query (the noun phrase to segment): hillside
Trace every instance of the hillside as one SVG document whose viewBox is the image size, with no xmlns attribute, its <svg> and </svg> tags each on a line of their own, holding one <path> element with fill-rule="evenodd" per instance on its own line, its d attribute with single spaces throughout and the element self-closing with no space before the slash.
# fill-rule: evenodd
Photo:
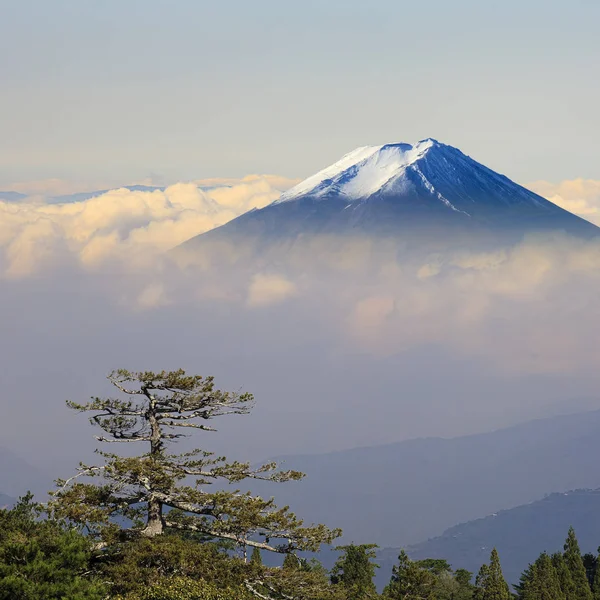
<svg viewBox="0 0 600 600">
<path fill-rule="evenodd" d="M 553 552 L 561 550 L 569 526 L 574 526 L 583 553 L 590 552 L 595 554 L 600 544 L 600 490 L 577 490 L 569 492 L 551 494 L 540 500 L 508 510 L 499 511 L 484 518 L 471 521 L 452 527 L 439 536 L 422 543 L 411 546 L 407 549 L 412 559 L 433 558 L 445 558 L 456 568 L 465 568 L 474 572 L 486 561 L 492 548 L 497 546 L 507 581 L 517 583 L 521 571 L 543 551 Z M 398 553 L 398 549 L 386 549 L 380 553 L 380 563 L 383 570 L 390 570 Z"/>
<path fill-rule="evenodd" d="M 0 494 L 0 508 L 7 508 L 13 505 L 15 501 L 15 499 L 5 494 L 1 493 Z"/>
<path fill-rule="evenodd" d="M 52 481 L 51 477 L 47 477 L 37 469 L 6 448 L 0 446 L 0 484 L 2 488 L 2 493 L 7 494 L 10 500 L 22 495 L 28 491 L 31 491 L 37 495 L 42 494 L 49 489 Z"/>
<path fill-rule="evenodd" d="M 289 504 L 308 521 L 322 522 L 343 528 L 346 540 L 395 547 L 416 543 L 439 534 L 451 526 L 536 500 L 551 491 L 560 492 L 580 488 L 596 488 L 600 486 L 600 472 L 597 467 L 597 457 L 600 450 L 600 410 L 586 413 L 534 421 L 493 432 L 450 439 L 433 438 L 411 440 L 394 444 L 354 449 L 327 454 L 280 457 L 285 468 L 298 469 L 308 474 L 304 480 L 279 486 L 276 492 L 279 504 Z M 269 496 L 274 490 L 269 486 L 257 485 L 253 488 Z"/>
</svg>

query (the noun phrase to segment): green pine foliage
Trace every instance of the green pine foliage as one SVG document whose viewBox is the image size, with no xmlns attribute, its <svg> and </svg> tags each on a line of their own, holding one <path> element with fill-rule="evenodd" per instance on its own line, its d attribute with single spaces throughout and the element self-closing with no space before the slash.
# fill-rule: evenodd
<svg viewBox="0 0 600 600">
<path fill-rule="evenodd" d="M 471 600 L 474 593 L 475 587 L 471 582 L 474 574 L 465 569 L 457 569 L 454 573 L 453 577 L 458 587 L 453 592 L 451 600 Z"/>
<path fill-rule="evenodd" d="M 551 557 L 552 562 L 556 570 L 561 590 L 567 599 L 571 598 L 573 593 L 573 581 L 564 557 L 562 553 L 554 553 Z"/>
<path fill-rule="evenodd" d="M 343 587 L 349 600 L 363 600 L 376 597 L 376 589 L 373 579 L 377 565 L 371 561 L 375 558 L 375 545 L 356 545 L 353 544 L 336 548 L 342 551 L 332 570 L 331 579 L 332 584 Z"/>
<path fill-rule="evenodd" d="M 592 585 L 592 593 L 594 600 L 600 600 L 600 555 L 596 560 L 596 567 L 594 571 Z"/>
<path fill-rule="evenodd" d="M 457 582 L 462 587 L 468 588 L 473 587 L 471 583 L 473 577 L 473 573 L 463 568 L 458 568 L 454 573 L 454 577 Z"/>
<path fill-rule="evenodd" d="M 510 593 L 508 585 L 505 580 L 502 571 L 499 556 L 495 547 L 490 554 L 490 564 L 482 566 L 477 577 L 475 595 L 476 600 L 510 600 Z"/>
<path fill-rule="evenodd" d="M 259 549 L 255 547 L 252 552 L 250 560 L 250 563 L 255 566 L 259 567 L 263 565 L 261 553 Z"/>
<path fill-rule="evenodd" d="M 300 569 L 301 564 L 300 560 L 296 555 L 292 553 L 286 554 L 283 562 L 282 569 L 286 571 L 296 571 Z"/>
<path fill-rule="evenodd" d="M 564 560 L 567 568 L 570 574 L 572 583 L 571 588 L 566 594 L 566 600 L 592 600 L 592 592 L 589 585 L 578 542 L 573 528 L 571 526 L 564 547 Z"/>
<path fill-rule="evenodd" d="M 202 580 L 198 580 L 181 577 L 162 580 L 153 586 L 125 596 L 116 596 L 113 600 L 251 600 L 256 597 L 244 587 L 222 588 Z"/>
<path fill-rule="evenodd" d="M 0 600 L 61 600 L 67 598 L 73 600 L 100 600 L 105 597 L 106 590 L 101 582 L 94 580 L 89 576 L 91 552 L 89 540 L 62 522 L 39 519 L 39 508 L 33 501 L 31 495 L 27 495 L 11 510 L 0 510 Z"/>
<path fill-rule="evenodd" d="M 392 574 L 389 584 L 385 588 L 383 592 L 383 598 L 391 600 L 426 600 L 435 598 L 436 585 L 438 580 L 434 574 L 428 569 L 420 566 L 418 562 L 412 561 L 403 549 L 398 558 L 398 564 L 393 567 Z"/>
<path fill-rule="evenodd" d="M 597 557 L 591 553 L 587 553 L 581 557 L 582 559 L 586 573 L 586 577 L 587 577 L 590 588 L 592 588 L 597 564 Z"/>
<path fill-rule="evenodd" d="M 561 589 L 557 571 L 551 559 L 546 553 L 542 553 L 535 563 L 528 568 L 528 577 L 525 579 L 520 596 L 525 600 L 565 600 L 565 596 Z"/>
<path fill-rule="evenodd" d="M 255 468 L 244 462 L 231 461 L 200 448 L 184 453 L 173 453 L 173 443 L 192 432 L 200 436 L 215 429 L 209 422 L 231 414 L 248 414 L 253 403 L 253 396 L 248 393 L 238 394 L 217 389 L 212 378 L 187 374 L 182 370 L 167 372 L 132 372 L 121 369 L 110 374 L 108 378 L 116 391 L 116 397 L 96 398 L 84 404 L 67 402 L 74 411 L 93 413 L 89 421 L 103 432 L 96 440 L 103 443 L 135 443 L 143 452 L 135 457 L 125 451 L 121 454 L 98 451 L 104 463 L 96 465 L 81 465 L 76 475 L 66 480 L 58 480 L 50 507 L 52 514 L 84 527 L 99 544 L 111 546 L 124 536 L 152 538 L 173 531 L 193 532 L 202 536 L 233 542 L 242 548 L 255 547 L 274 552 L 289 552 L 297 550 L 318 551 L 322 544 L 331 542 L 342 533 L 320 525 L 306 526 L 288 507 L 278 508 L 273 500 L 225 489 L 223 484 L 237 484 L 245 480 L 259 479 L 279 483 L 301 479 L 303 474 L 296 471 L 280 471 L 274 462 Z M 127 528 L 117 523 L 133 523 Z M 211 492 L 211 485 L 222 485 Z"/>
<path fill-rule="evenodd" d="M 525 570 L 521 574 L 518 584 L 514 585 L 517 597 L 521 600 L 523 600 L 526 586 L 530 582 L 533 577 L 533 573 L 535 568 L 533 564 L 529 564 Z"/>
<path fill-rule="evenodd" d="M 122 596 L 143 594 L 147 588 L 155 587 L 164 581 L 179 577 L 188 580 L 203 580 L 220 588 L 237 588 L 244 585 L 246 580 L 253 580 L 262 574 L 262 567 L 247 563 L 237 556 L 233 556 L 216 544 L 182 537 L 176 534 L 170 534 L 151 538 L 140 537 L 111 547 L 108 553 L 104 552 L 101 560 L 96 567 L 99 578 L 110 583 L 111 592 Z"/>
</svg>

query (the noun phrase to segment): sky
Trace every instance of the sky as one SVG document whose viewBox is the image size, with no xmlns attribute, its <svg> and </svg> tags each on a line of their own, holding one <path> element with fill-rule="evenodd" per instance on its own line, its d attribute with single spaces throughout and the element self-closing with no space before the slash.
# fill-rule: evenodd
<svg viewBox="0 0 600 600">
<path fill-rule="evenodd" d="M 215 375 L 224 389 L 246 389 L 257 394 L 255 413 L 220 425 L 212 448 L 251 460 L 298 452 L 327 451 L 430 435 L 452 436 L 494 429 L 533 418 L 600 406 L 596 325 L 600 316 L 600 247 L 596 242 L 534 237 L 501 251 L 425 257 L 399 266 L 386 249 L 352 238 L 328 255 L 318 243 L 292 263 L 244 274 L 224 273 L 207 264 L 178 264 L 167 251 L 253 208 L 265 206 L 299 181 L 358 146 L 435 137 L 600 226 L 600 170 L 596 141 L 600 128 L 599 40 L 600 4 L 595 0 L 446 1 L 266 0 L 217 2 L 144 0 L 0 0 L 0 190 L 24 194 L 19 201 L 0 199 L 0 378 L 7 403 L 0 424 L 0 443 L 47 471 L 61 476 L 96 447 L 85 417 L 69 414 L 63 402 L 109 392 L 104 376 L 114 368 L 177 369 Z M 108 191 L 84 201 L 55 203 L 52 197 L 94 190 Z M 134 182 L 164 186 L 154 191 L 115 189 Z M 224 258 L 244 252 L 242 248 L 223 248 Z"/>
<path fill-rule="evenodd" d="M 424 2 L 397 0 L 302 0 L 223 0 L 215 3 L 202 0 L 54 0 L 0 0 L 2 19 L 0 26 L 0 190 L 19 182 L 54 178 L 74 180 L 86 185 L 114 185 L 146 180 L 163 183 L 209 177 L 241 177 L 251 173 L 271 173 L 292 178 L 305 177 L 358 146 L 432 137 L 458 147 L 476 159 L 522 183 L 598 177 L 597 136 L 600 129 L 600 82 L 595 74 L 600 63 L 600 41 L 597 35 L 600 4 L 594 0 L 509 0 L 499 2 L 428 0 Z"/>
</svg>

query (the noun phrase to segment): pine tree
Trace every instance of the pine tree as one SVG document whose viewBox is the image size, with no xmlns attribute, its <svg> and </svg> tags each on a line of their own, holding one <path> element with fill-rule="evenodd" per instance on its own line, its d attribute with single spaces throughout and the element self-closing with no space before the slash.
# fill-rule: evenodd
<svg viewBox="0 0 600 600">
<path fill-rule="evenodd" d="M 596 567 L 594 573 L 592 587 L 592 592 L 594 600 L 600 600 L 600 556 L 597 557 L 596 563 Z M 598 550 L 600 554 L 600 547 Z"/>
<path fill-rule="evenodd" d="M 255 566 L 262 566 L 263 563 L 261 553 L 259 549 L 255 547 L 252 552 L 250 560 L 250 563 Z"/>
<path fill-rule="evenodd" d="M 556 553 L 551 556 L 552 562 L 556 570 L 561 590 L 567 600 L 573 597 L 573 581 L 568 567 L 565 561 L 565 559 L 562 553 Z"/>
<path fill-rule="evenodd" d="M 522 590 L 522 598 L 525 600 L 565 600 L 565 597 L 560 587 L 557 571 L 550 558 L 546 553 L 542 553 L 535 563 L 529 569 L 529 575 L 525 580 Z"/>
<path fill-rule="evenodd" d="M 483 565 L 478 575 L 476 582 L 476 596 L 477 600 L 510 600 L 510 595 L 509 588 L 505 580 L 503 575 L 497 550 L 494 548 L 490 554 L 490 565 Z"/>
<path fill-rule="evenodd" d="M 372 544 L 364 545 L 356 545 L 353 544 L 336 548 L 342 551 L 342 555 L 337 560 L 332 570 L 331 579 L 332 584 L 342 586 L 346 591 L 348 600 L 361 600 L 376 597 L 376 589 L 373 579 L 377 565 L 371 561 L 375 558 L 375 550 L 377 546 Z"/>
<path fill-rule="evenodd" d="M 565 600 L 565 596 L 561 589 L 560 583 L 557 571 L 551 559 L 547 553 L 543 553 L 539 558 L 537 562 L 537 570 L 538 574 L 544 583 L 544 592 L 545 596 L 541 600 Z"/>
<path fill-rule="evenodd" d="M 484 596 L 487 585 L 489 574 L 489 565 L 483 564 L 480 569 L 476 577 L 475 584 L 475 590 L 474 594 L 475 600 L 484 600 Z"/>
<path fill-rule="evenodd" d="M 461 568 L 455 571 L 454 576 L 455 580 L 458 582 L 461 587 L 467 587 L 472 585 L 471 582 L 473 575 L 473 573 L 465 569 Z"/>
<path fill-rule="evenodd" d="M 283 553 L 299 550 L 317 551 L 322 543 L 328 543 L 340 535 L 339 530 L 332 531 L 321 525 L 307 527 L 286 507 L 278 509 L 272 499 L 219 489 L 209 492 L 210 483 L 237 483 L 249 478 L 278 482 L 300 479 L 302 474 L 295 471 L 278 471 L 275 462 L 254 469 L 247 463 L 228 460 L 201 449 L 179 454 L 169 452 L 171 443 L 183 437 L 185 432 L 216 431 L 207 422 L 224 415 L 248 413 L 253 401 L 253 395 L 232 393 L 216 389 L 212 378 L 186 374 L 183 370 L 155 373 L 118 370 L 107 377 L 118 393 L 118 397 L 94 398 L 86 404 L 68 403 L 71 409 L 93 413 L 90 422 L 104 431 L 96 440 L 103 442 L 136 442 L 145 446 L 146 452 L 136 456 L 99 452 L 105 463 L 97 466 L 81 465 L 77 476 L 59 482 L 50 505 L 53 514 L 86 528 L 96 540 L 98 548 L 109 546 L 120 540 L 141 537 L 151 538 L 173 530 L 195 533 L 204 537 L 231 541 L 244 548 L 248 546 Z M 127 529 L 116 524 L 127 522 L 134 524 Z"/>
<path fill-rule="evenodd" d="M 454 579 L 458 585 L 458 589 L 453 596 L 453 600 L 471 600 L 475 587 L 471 582 L 473 577 L 473 573 L 465 569 L 457 569 L 454 573 Z"/>
<path fill-rule="evenodd" d="M 426 600 L 431 599 L 435 597 L 437 579 L 433 573 L 427 569 L 421 567 L 415 562 L 410 560 L 406 552 L 402 550 L 398 558 L 398 564 L 393 567 L 390 581 L 383 591 L 383 598 L 391 600 L 409 600 L 413 599 Z"/>
<path fill-rule="evenodd" d="M 564 547 L 564 559 L 571 576 L 572 584 L 571 593 L 566 594 L 566 600 L 592 600 L 592 593 L 589 585 L 578 542 L 573 528 L 571 526 Z"/>
<path fill-rule="evenodd" d="M 526 586 L 533 578 L 533 574 L 536 568 L 534 564 L 529 564 L 525 570 L 521 573 L 520 578 L 518 584 L 514 585 L 517 595 L 520 600 L 523 600 Z"/>
<path fill-rule="evenodd" d="M 582 557 L 583 564 L 586 571 L 586 575 L 590 589 L 593 587 L 593 583 L 597 564 L 597 558 L 594 554 L 590 553 L 585 553 Z"/>
<path fill-rule="evenodd" d="M 296 555 L 292 553 L 288 553 L 285 557 L 282 566 L 283 570 L 290 571 L 295 571 L 299 570 L 300 566 L 300 559 Z"/>
<path fill-rule="evenodd" d="M 0 509 L 0 600 L 57 600 L 65 598 L 81 600 L 101 600 L 107 597 L 103 582 L 93 580 L 91 576 L 91 547 L 90 540 L 75 530 L 67 523 L 40 518 L 40 507 L 34 502 L 31 494 L 27 494 L 11 509 Z"/>
</svg>

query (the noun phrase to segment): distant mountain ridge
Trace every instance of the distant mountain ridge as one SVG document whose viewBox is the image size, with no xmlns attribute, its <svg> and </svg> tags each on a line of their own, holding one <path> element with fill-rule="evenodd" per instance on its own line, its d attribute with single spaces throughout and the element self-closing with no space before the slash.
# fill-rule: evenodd
<svg viewBox="0 0 600 600">
<path fill-rule="evenodd" d="M 8 449 L 4 447 L 0 446 L 0 485 L 2 493 L 7 495 L 11 500 L 24 494 L 29 491 L 39 496 L 50 489 L 52 482 L 52 478 L 47 476 L 35 467 L 31 465 Z"/>
<path fill-rule="evenodd" d="M 487 560 L 492 547 L 498 548 L 506 580 L 513 584 L 517 583 L 520 573 L 543 551 L 550 553 L 561 551 L 569 527 L 574 526 L 583 553 L 589 552 L 595 554 L 600 544 L 600 489 L 592 490 L 578 490 L 551 494 L 539 500 L 507 510 L 503 510 L 486 517 L 457 525 L 445 531 L 442 535 L 406 548 L 412 559 L 435 558 L 445 558 L 456 568 L 465 568 L 476 573 L 479 567 Z M 382 564 L 395 563 L 399 549 L 384 549 L 379 556 Z"/>
<path fill-rule="evenodd" d="M 304 480 L 280 486 L 276 491 L 278 503 L 290 505 L 309 522 L 321 522 L 344 529 L 344 540 L 394 547 L 407 546 L 437 535 L 453 525 L 536 500 L 548 493 L 583 488 L 600 488 L 600 471 L 597 467 L 597 457 L 600 450 L 600 411 L 583 413 L 534 421 L 492 432 L 449 439 L 436 438 L 416 439 L 388 445 L 353 449 L 326 454 L 279 457 L 284 468 L 299 470 L 308 474 Z M 266 495 L 273 493 L 270 487 L 258 484 L 252 488 Z"/>
<path fill-rule="evenodd" d="M 9 508 L 14 505 L 15 501 L 17 501 L 13 498 L 5 494 L 1 493 L 0 494 L 0 509 L 5 508 Z"/>
<path fill-rule="evenodd" d="M 105 194 L 118 189 L 126 189 L 130 191 L 150 192 L 155 191 L 164 191 L 165 187 L 141 185 L 130 185 L 85 192 L 78 192 L 70 194 L 66 194 L 53 196 L 49 196 L 45 201 L 49 204 L 61 204 L 82 202 Z M 25 200 L 29 195 L 13 191 L 0 191 L 0 201 L 15 202 L 19 202 Z"/>
</svg>

